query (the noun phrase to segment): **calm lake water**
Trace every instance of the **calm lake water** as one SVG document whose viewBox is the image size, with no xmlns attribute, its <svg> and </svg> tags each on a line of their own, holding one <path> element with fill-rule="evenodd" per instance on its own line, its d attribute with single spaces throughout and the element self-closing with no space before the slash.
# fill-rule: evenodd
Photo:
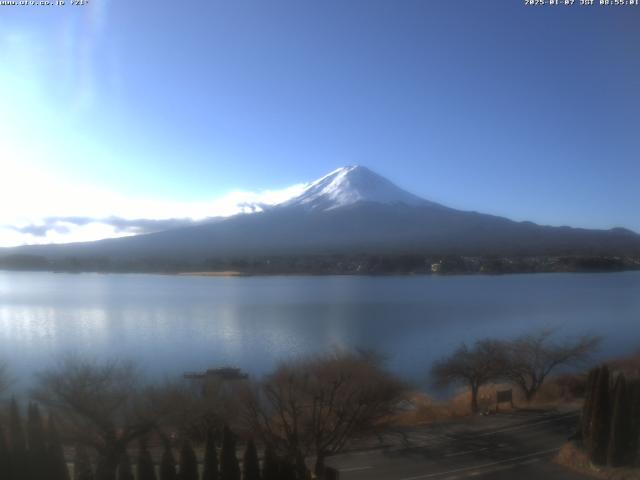
<svg viewBox="0 0 640 480">
<path fill-rule="evenodd" d="M 332 277 L 262 277 L 220 278 L 125 274 L 72 274 L 0 272 L 0 358 L 8 363 L 14 377 L 24 383 L 36 372 L 70 352 L 98 358 L 124 358 L 136 360 L 148 373 L 158 376 L 228 364 L 238 366 L 256 375 L 269 371 L 279 360 L 336 347 L 374 348 L 388 355 L 390 368 L 415 381 L 423 379 L 432 361 L 452 351 L 459 343 L 488 336 L 507 337 L 547 327 L 558 328 L 560 334 L 569 336 L 589 332 L 606 336 L 599 357 L 628 353 L 640 347 L 640 272 L 601 274 L 550 274 L 494 276 Z"/>
</svg>

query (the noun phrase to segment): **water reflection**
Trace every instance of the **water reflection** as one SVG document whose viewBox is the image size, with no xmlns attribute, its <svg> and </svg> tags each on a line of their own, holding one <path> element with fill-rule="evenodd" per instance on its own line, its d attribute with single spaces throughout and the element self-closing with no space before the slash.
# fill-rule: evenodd
<svg viewBox="0 0 640 480">
<path fill-rule="evenodd" d="M 219 364 L 233 364 L 257 375 L 269 371 L 280 359 L 335 347 L 373 348 L 387 354 L 394 369 L 415 380 L 423 379 L 431 361 L 451 351 L 461 342 L 488 336 L 507 337 L 543 327 L 560 327 L 563 334 L 598 333 L 607 336 L 601 356 L 627 352 L 640 346 L 640 272 L 590 275 L 520 275 L 493 277 L 274 277 L 212 278 L 141 275 L 56 274 L 0 272 L 0 356 L 8 361 L 15 376 L 27 379 L 33 370 L 42 368 L 59 355 L 71 352 L 101 358 L 117 357 L 134 359 L 151 374 L 160 375 L 207 368 Z"/>
</svg>

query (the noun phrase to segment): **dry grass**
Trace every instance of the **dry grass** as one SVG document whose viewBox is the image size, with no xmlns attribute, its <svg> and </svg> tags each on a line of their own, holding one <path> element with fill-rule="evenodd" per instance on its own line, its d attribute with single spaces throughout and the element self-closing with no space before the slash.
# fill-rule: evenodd
<svg viewBox="0 0 640 480">
<path fill-rule="evenodd" d="M 561 376 L 551 380 L 542 387 L 533 401 L 528 403 L 518 389 L 506 384 L 492 384 L 484 386 L 480 389 L 478 399 L 479 411 L 495 413 L 496 409 L 496 394 L 497 390 L 513 389 L 514 403 L 514 409 L 521 409 L 531 408 L 540 409 L 557 409 L 561 407 L 578 408 L 582 403 L 582 397 L 575 392 L 581 389 L 574 386 L 583 382 L 583 375 Z M 461 389 L 456 395 L 445 401 L 438 401 L 423 393 L 415 392 L 410 395 L 408 402 L 411 406 L 395 416 L 393 423 L 400 426 L 408 426 L 425 424 L 469 416 L 471 399 L 470 392 L 466 389 Z M 511 410 L 511 406 L 507 404 L 499 404 L 499 411 L 505 412 Z"/>
<path fill-rule="evenodd" d="M 392 424 L 399 426 L 412 426 L 426 424 L 458 417 L 468 414 L 468 408 L 464 411 L 457 411 L 451 404 L 437 402 L 427 395 L 422 393 L 412 393 L 407 401 L 413 406 L 395 415 Z"/>
<path fill-rule="evenodd" d="M 548 379 L 539 391 L 532 402 L 528 403 L 518 388 L 508 384 L 492 384 L 482 387 L 479 393 L 479 408 L 481 412 L 495 412 L 496 406 L 496 391 L 512 388 L 515 408 L 556 409 L 563 407 L 570 408 L 579 408 L 583 402 L 586 384 L 586 372 L 581 373 L 568 373 L 557 375 Z M 414 408 L 406 410 L 397 416 L 397 423 L 401 425 L 412 425 L 421 424 L 468 416 L 470 412 L 470 395 L 469 390 L 462 387 L 454 397 L 446 401 L 437 401 L 425 394 L 415 393 L 409 398 Z M 635 353 L 625 357 L 610 360 L 606 362 L 611 368 L 625 373 L 628 378 L 640 377 L 640 350 Z M 509 404 L 500 404 L 500 411 L 506 411 L 510 409 Z"/>
<path fill-rule="evenodd" d="M 620 468 L 602 467 L 594 465 L 589 461 L 584 451 L 572 443 L 567 443 L 562 448 L 554 460 L 558 464 L 580 473 L 604 480 L 640 480 L 640 468 Z"/>
<path fill-rule="evenodd" d="M 483 387 L 479 390 L 478 401 L 479 407 L 481 412 L 495 412 L 496 408 L 496 403 L 497 391 L 502 390 L 512 389 L 513 393 L 513 401 L 515 409 L 530 408 L 534 408 L 547 409 L 556 408 L 562 405 L 572 405 L 576 403 L 581 403 L 582 400 L 571 393 L 561 384 L 552 379 L 540 389 L 533 401 L 528 403 L 520 390 L 508 384 L 490 384 Z M 471 398 L 470 392 L 465 390 L 454 397 L 450 402 L 456 412 L 463 412 L 463 414 L 469 414 Z M 510 409 L 510 404 L 499 404 L 499 411 L 506 411 Z"/>
</svg>

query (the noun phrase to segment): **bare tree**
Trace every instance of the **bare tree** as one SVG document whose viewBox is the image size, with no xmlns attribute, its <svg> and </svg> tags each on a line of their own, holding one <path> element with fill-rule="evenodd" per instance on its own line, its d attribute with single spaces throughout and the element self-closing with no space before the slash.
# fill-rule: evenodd
<svg viewBox="0 0 640 480">
<path fill-rule="evenodd" d="M 375 356 L 346 352 L 335 352 L 330 355 L 306 358 L 296 362 L 285 363 L 248 394 L 247 404 L 247 419 L 252 430 L 262 436 L 263 441 L 296 463 L 300 479 L 304 473 L 304 459 L 313 454 L 316 458 L 315 471 L 318 476 L 322 474 L 326 457 L 339 452 L 355 437 L 382 427 L 398 407 L 405 391 L 405 385 L 381 367 Z"/>
<path fill-rule="evenodd" d="M 150 386 L 143 393 L 146 408 L 158 419 L 158 432 L 166 441 L 177 433 L 189 437 L 198 437 L 197 431 L 210 425 L 212 420 L 209 406 L 197 388 L 192 384 L 179 380 L 169 380 L 165 382 Z"/>
<path fill-rule="evenodd" d="M 137 404 L 140 380 L 135 369 L 131 364 L 118 362 L 100 364 L 68 357 L 55 368 L 39 373 L 39 382 L 34 392 L 34 397 L 58 413 L 68 439 L 78 445 L 91 447 L 98 453 L 97 480 L 115 480 L 117 466 L 130 441 L 147 433 L 153 428 L 155 422 L 144 409 L 138 408 Z"/>
<path fill-rule="evenodd" d="M 5 363 L 1 362 L 0 363 L 0 397 L 7 390 L 8 390 L 10 383 L 10 379 L 8 371 L 8 369 Z"/>
<path fill-rule="evenodd" d="M 169 380 L 146 388 L 143 394 L 145 408 L 158 420 L 158 432 L 165 437 L 177 433 L 194 441 L 201 442 L 205 440 L 209 432 L 220 432 L 225 424 L 232 424 L 237 421 L 240 414 L 241 406 L 238 401 L 239 392 L 235 382 L 226 382 L 222 380 L 209 379 L 204 383 L 182 380 Z"/>
<path fill-rule="evenodd" d="M 592 335 L 584 335 L 576 339 L 566 339 L 560 342 L 554 340 L 554 330 L 544 330 L 537 333 L 522 336 L 506 343 L 508 358 L 505 374 L 506 378 L 520 388 L 527 401 L 531 401 L 542 386 L 545 380 L 552 371 L 561 366 L 576 365 L 586 361 L 597 348 L 600 342 L 600 338 Z"/>
<path fill-rule="evenodd" d="M 485 339 L 476 342 L 471 349 L 464 343 L 450 356 L 435 363 L 431 370 L 431 375 L 436 385 L 440 387 L 447 387 L 454 384 L 462 384 L 469 387 L 471 396 L 471 413 L 478 413 L 478 392 L 481 386 L 491 381 L 496 380 L 503 374 L 507 359 L 503 343 L 493 340 Z"/>
</svg>

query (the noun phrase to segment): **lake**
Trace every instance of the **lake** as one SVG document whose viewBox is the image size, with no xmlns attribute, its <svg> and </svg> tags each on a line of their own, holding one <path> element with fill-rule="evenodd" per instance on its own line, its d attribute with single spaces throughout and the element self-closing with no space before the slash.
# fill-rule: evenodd
<svg viewBox="0 0 640 480">
<path fill-rule="evenodd" d="M 209 277 L 127 274 L 78 274 L 19 272 L 0 272 L 0 355 L 20 384 L 25 384 L 34 374 L 69 352 L 97 358 L 123 358 L 135 360 L 148 373 L 157 376 L 224 365 L 238 366 L 256 376 L 269 371 L 280 360 L 333 348 L 373 348 L 389 356 L 389 367 L 413 381 L 423 381 L 432 361 L 452 351 L 458 344 L 489 336 L 508 337 L 545 328 L 559 328 L 559 335 L 598 334 L 605 336 L 599 358 L 629 353 L 640 347 L 640 272 L 593 274 L 533 274 L 494 276 L 421 276 L 375 277 L 341 276 Z"/>
</svg>

